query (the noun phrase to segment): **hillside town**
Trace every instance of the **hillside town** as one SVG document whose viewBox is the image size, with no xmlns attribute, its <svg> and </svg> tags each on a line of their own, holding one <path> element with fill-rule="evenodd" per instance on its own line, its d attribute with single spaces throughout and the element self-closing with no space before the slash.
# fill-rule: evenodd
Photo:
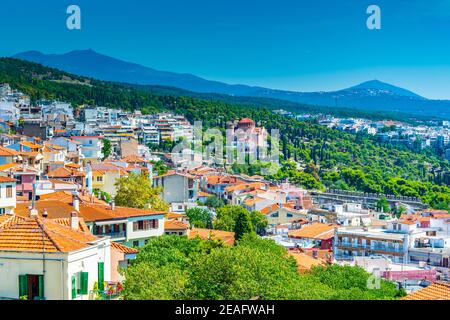
<svg viewBox="0 0 450 320">
<path fill-rule="evenodd" d="M 431 150 L 443 158 L 450 161 L 450 122 L 446 120 L 425 122 L 415 125 L 408 124 L 400 121 L 384 120 L 378 121 L 360 118 L 342 118 L 329 115 L 321 115 L 303 114 L 297 115 L 282 109 L 274 111 L 277 113 L 289 117 L 294 117 L 300 120 L 316 120 L 319 124 L 327 127 L 354 134 L 362 133 L 374 137 L 375 140 L 381 143 L 390 144 L 399 147 L 404 147 L 416 151 L 420 151 L 426 149 Z"/>
<path fill-rule="evenodd" d="M 450 216 L 448 211 L 431 209 L 415 198 L 372 194 L 310 190 L 286 181 L 279 183 L 262 176 L 233 173 L 196 153 L 182 152 L 178 154 L 153 149 L 155 145 L 184 141 L 191 142 L 194 138 L 194 125 L 181 115 L 166 113 L 144 115 L 139 111 L 131 112 L 103 107 L 83 105 L 75 108 L 67 102 L 44 100 L 33 102 L 25 95 L 3 84 L 0 91 L 0 299 L 63 300 L 118 299 L 123 286 L 124 275 L 120 270 L 126 269 L 150 239 L 165 235 L 221 241 L 231 247 L 237 240 L 234 232 L 217 229 L 193 227 L 186 212 L 194 208 L 206 209 L 214 219 L 217 207 L 208 205 L 212 200 L 262 213 L 267 223 L 263 230 L 258 230 L 258 236 L 276 242 L 295 258 L 300 274 L 316 266 L 336 264 L 358 266 L 375 276 L 394 282 L 408 294 L 404 299 L 423 299 L 450 298 Z M 116 205 L 117 181 L 131 175 L 144 175 L 161 193 L 160 198 L 170 206 L 165 211 Z M 423 146 L 437 145 L 448 149 L 448 123 L 439 129 L 399 127 L 391 132 L 379 133 L 384 126 L 358 120 L 332 118 L 320 120 L 322 124 L 342 130 L 364 130 L 383 139 L 401 130 L 404 136 L 417 136 L 421 132 Z M 248 150 L 253 145 L 263 145 L 267 131 L 251 119 L 243 118 L 227 124 L 227 128 L 248 134 L 236 139 L 234 148 Z"/>
</svg>

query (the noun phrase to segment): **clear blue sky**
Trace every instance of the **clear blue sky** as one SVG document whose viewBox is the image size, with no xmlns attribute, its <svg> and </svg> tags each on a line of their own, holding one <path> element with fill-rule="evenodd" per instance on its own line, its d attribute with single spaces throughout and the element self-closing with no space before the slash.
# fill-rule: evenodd
<svg viewBox="0 0 450 320">
<path fill-rule="evenodd" d="M 429 98 L 450 99 L 450 0 L 270 0 L 122 0 L 0 0 L 0 56 L 7 56 L 21 51 L 38 50 L 47 53 L 63 53 L 71 50 L 91 48 L 95 51 L 162 70 L 191 73 L 210 79 L 302 91 L 340 89 L 366 80 L 377 79 L 407 88 Z M 82 30 L 70 31 L 66 29 L 66 7 L 71 4 L 80 5 L 82 15 Z M 366 28 L 366 10 L 369 4 L 379 4 L 382 15 L 382 30 L 371 31 Z"/>
</svg>

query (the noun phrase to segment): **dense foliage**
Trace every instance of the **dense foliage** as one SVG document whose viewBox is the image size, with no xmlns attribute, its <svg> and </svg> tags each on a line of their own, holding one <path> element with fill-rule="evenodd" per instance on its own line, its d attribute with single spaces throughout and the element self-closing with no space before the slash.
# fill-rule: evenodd
<svg viewBox="0 0 450 320">
<path fill-rule="evenodd" d="M 244 234 L 252 232 L 261 233 L 267 226 L 268 222 L 264 215 L 257 211 L 249 211 L 244 208 L 240 206 L 234 205 L 227 205 L 217 209 L 216 218 L 213 222 L 214 228 L 217 229 L 227 231 L 231 231 L 236 233 L 236 239 L 240 239 Z"/>
<path fill-rule="evenodd" d="M 116 190 L 115 202 L 118 206 L 122 206 L 142 209 L 147 208 L 159 211 L 168 211 L 169 205 L 160 198 L 161 188 L 153 188 L 148 176 L 144 174 L 140 174 L 130 173 L 128 176 L 117 179 L 115 184 Z"/>
<path fill-rule="evenodd" d="M 359 267 L 348 267 L 332 266 L 322 267 L 305 274 L 299 274 L 294 259 L 288 255 L 285 249 L 270 240 L 259 238 L 248 234 L 235 246 L 227 247 L 216 241 L 208 241 L 197 239 L 189 240 L 185 237 L 167 236 L 151 239 L 147 245 L 141 249 L 135 261 L 124 271 L 126 278 L 124 285 L 123 298 L 128 299 L 249 299 L 253 298 L 264 299 L 395 299 L 403 294 L 392 283 L 381 279 L 379 289 L 369 289 L 367 285 L 370 275 Z"/>
</svg>

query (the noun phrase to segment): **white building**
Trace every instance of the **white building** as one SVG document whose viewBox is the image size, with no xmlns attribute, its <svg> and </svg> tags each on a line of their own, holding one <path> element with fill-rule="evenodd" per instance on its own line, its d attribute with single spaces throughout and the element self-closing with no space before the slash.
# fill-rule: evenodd
<svg viewBox="0 0 450 320">
<path fill-rule="evenodd" d="M 29 217 L 25 218 L 12 215 L 5 215 L 0 218 L 0 297 L 6 299 L 49 300 L 86 300 L 91 297 L 96 283 L 102 288 L 105 281 L 110 281 L 110 238 L 99 238 L 80 228 L 82 224 L 75 213 L 70 219 L 48 219 L 37 216 L 37 210 L 32 210 Z"/>
</svg>

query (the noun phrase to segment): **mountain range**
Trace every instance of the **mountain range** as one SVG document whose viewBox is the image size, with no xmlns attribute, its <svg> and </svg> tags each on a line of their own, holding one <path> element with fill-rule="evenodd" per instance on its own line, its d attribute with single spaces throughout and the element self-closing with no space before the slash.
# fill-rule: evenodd
<svg viewBox="0 0 450 320">
<path fill-rule="evenodd" d="M 450 120 L 450 100 L 435 100 L 427 99 L 408 90 L 376 80 L 372 80 L 349 88 L 331 92 L 301 92 L 278 90 L 268 88 L 238 84 L 234 85 L 221 82 L 208 80 L 191 74 L 162 71 L 125 61 L 101 54 L 90 49 L 88 50 L 77 50 L 62 54 L 46 54 L 36 51 L 29 51 L 16 54 L 13 58 L 25 60 L 62 70 L 76 75 L 89 77 L 101 80 L 139 85 L 158 85 L 178 88 L 200 93 L 216 93 L 237 96 L 269 98 L 320 106 L 352 108 L 367 111 L 381 111 L 406 113 L 415 115 L 436 117 Z"/>
</svg>

